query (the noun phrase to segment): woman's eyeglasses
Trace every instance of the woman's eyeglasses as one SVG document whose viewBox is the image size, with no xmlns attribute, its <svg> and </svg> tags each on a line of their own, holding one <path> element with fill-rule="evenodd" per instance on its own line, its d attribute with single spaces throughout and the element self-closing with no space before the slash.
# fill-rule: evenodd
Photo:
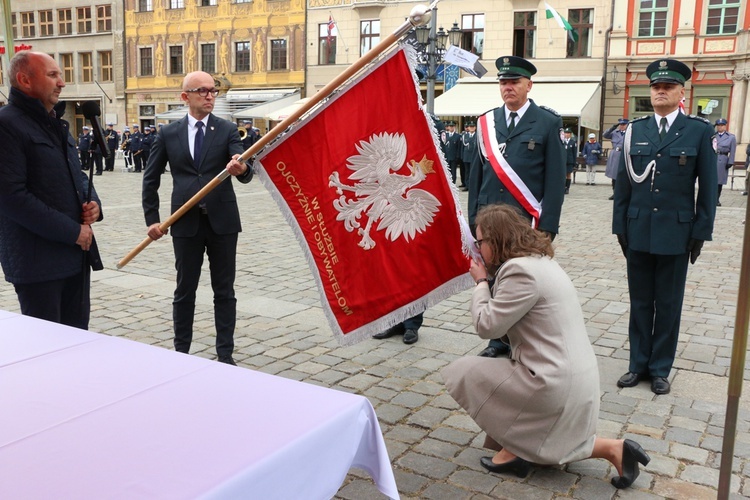
<svg viewBox="0 0 750 500">
<path fill-rule="evenodd" d="M 476 240 L 475 239 L 474 244 L 478 251 L 479 250 L 481 249 L 481 245 L 483 241 L 483 239 L 479 239 L 481 240 Z"/>
<path fill-rule="evenodd" d="M 199 88 L 185 90 L 185 92 L 190 93 L 197 93 L 202 97 L 207 97 L 209 93 L 213 96 L 211 97 L 217 97 L 219 93 L 219 90 L 214 88 L 212 89 L 208 89 L 201 87 Z"/>
</svg>

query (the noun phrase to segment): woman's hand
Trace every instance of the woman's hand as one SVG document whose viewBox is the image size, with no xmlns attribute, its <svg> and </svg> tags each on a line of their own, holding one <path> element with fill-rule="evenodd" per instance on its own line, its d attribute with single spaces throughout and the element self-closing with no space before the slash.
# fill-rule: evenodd
<svg viewBox="0 0 750 500">
<path fill-rule="evenodd" d="M 487 278 L 487 271 L 483 263 L 473 258 L 470 263 L 470 267 L 469 271 L 472 278 L 476 281 L 480 279 Z"/>
</svg>

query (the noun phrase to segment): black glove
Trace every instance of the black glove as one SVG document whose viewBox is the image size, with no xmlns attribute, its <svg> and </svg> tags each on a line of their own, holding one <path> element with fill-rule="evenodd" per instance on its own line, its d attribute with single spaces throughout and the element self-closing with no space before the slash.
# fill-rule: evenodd
<svg viewBox="0 0 750 500">
<path fill-rule="evenodd" d="M 623 234 L 617 234 L 616 236 L 624 256 L 627 258 L 627 250 L 628 244 L 626 236 Z"/>
<path fill-rule="evenodd" d="M 694 239 L 690 238 L 688 245 L 688 251 L 690 254 L 690 260 L 691 264 L 694 264 L 698 258 L 701 252 L 702 247 L 704 242 L 703 240 Z"/>
</svg>

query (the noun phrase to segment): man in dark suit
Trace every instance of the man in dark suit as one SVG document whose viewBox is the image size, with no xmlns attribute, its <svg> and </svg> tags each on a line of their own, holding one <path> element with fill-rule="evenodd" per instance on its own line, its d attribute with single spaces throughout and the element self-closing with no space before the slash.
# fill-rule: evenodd
<svg viewBox="0 0 750 500">
<path fill-rule="evenodd" d="M 117 132 L 113 129 L 114 123 L 108 123 L 104 134 L 104 138 L 107 144 L 110 154 L 105 161 L 105 171 L 113 171 L 116 154 L 119 144 L 119 136 Z"/>
<path fill-rule="evenodd" d="M 691 78 L 691 70 L 684 64 L 674 59 L 661 59 L 650 64 L 645 71 L 650 80 L 651 100 L 655 115 L 633 120 L 626 133 L 615 188 L 612 231 L 616 236 L 626 258 L 629 292 L 631 305 L 629 329 L 630 357 L 629 370 L 617 382 L 618 387 L 631 387 L 650 377 L 652 391 L 657 395 L 670 393 L 669 375 L 675 358 L 688 263 L 696 263 L 704 241 L 711 240 L 716 207 L 717 157 L 712 146 L 713 129 L 706 119 L 680 113 L 679 104 L 684 95 L 684 83 Z M 695 193 L 696 178 L 698 183 L 697 199 Z"/>
<path fill-rule="evenodd" d="M 189 107 L 189 112 L 184 118 L 164 126 L 156 136 L 143 179 L 143 206 L 149 237 L 157 240 L 167 233 L 160 230 L 159 201 L 158 191 L 162 174 L 168 162 L 173 181 L 172 198 L 172 213 L 179 208 L 225 168 L 241 182 L 246 183 L 252 179 L 252 170 L 235 159 L 244 151 L 236 125 L 211 114 L 218 93 L 211 75 L 203 72 L 193 72 L 185 76 L 181 97 Z M 235 194 L 231 182 L 222 182 L 172 226 L 172 237 L 177 269 L 177 284 L 174 295 L 173 316 L 175 335 L 174 345 L 178 352 L 188 353 L 192 341 L 195 300 L 204 254 L 208 255 L 212 286 L 214 293 L 214 310 L 217 335 L 216 350 L 220 362 L 235 364 L 233 358 L 236 303 L 234 288 L 237 240 L 241 225 Z"/>
<path fill-rule="evenodd" d="M 447 162 L 449 166 L 453 182 L 456 183 L 458 165 L 461 160 L 460 154 L 461 138 L 459 134 L 455 132 L 455 123 L 451 121 L 446 123 L 446 130 L 444 137 L 443 151 Z M 462 183 L 466 182 L 462 178 Z"/>
<path fill-rule="evenodd" d="M 489 111 L 479 119 L 478 134 L 479 154 L 475 155 L 470 171 L 468 212 L 470 225 L 474 230 L 474 221 L 479 210 L 484 206 L 494 204 L 507 204 L 517 207 L 531 222 L 532 226 L 545 233 L 553 240 L 558 231 L 560 215 L 564 197 L 565 179 L 565 151 L 561 140 L 562 130 L 562 120 L 556 112 L 548 108 L 538 106 L 527 97 L 532 88 L 531 78 L 537 70 L 528 60 L 513 56 L 503 56 L 496 60 L 501 95 L 505 105 Z M 499 340 L 492 340 L 479 356 L 495 357 L 509 353 L 509 347 Z M 488 136 L 495 140 L 486 145 L 482 137 L 485 130 Z"/>
<path fill-rule="evenodd" d="M 476 126 L 475 122 L 471 121 L 466 123 L 466 131 L 462 135 L 462 139 L 461 160 L 462 164 L 460 169 L 461 179 L 461 190 L 468 191 L 468 181 L 472 160 L 476 154 L 477 148 Z"/>
<path fill-rule="evenodd" d="M 130 138 L 130 149 L 134 163 L 134 172 L 142 172 L 142 168 L 144 167 L 143 160 L 143 134 L 140 130 L 138 124 L 132 124 L 132 132 Z"/>
</svg>

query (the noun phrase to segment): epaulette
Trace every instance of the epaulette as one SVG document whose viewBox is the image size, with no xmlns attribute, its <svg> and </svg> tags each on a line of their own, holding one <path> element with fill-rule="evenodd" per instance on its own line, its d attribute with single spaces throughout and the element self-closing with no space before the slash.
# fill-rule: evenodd
<svg viewBox="0 0 750 500">
<path fill-rule="evenodd" d="M 687 115 L 688 118 L 700 120 L 710 125 L 711 123 L 708 119 L 695 115 L 690 114 L 692 115 Z"/>
<path fill-rule="evenodd" d="M 631 123 L 642 120 L 646 119 L 650 117 L 649 115 L 644 115 L 646 116 L 639 117 L 632 120 L 631 119 Z"/>
<path fill-rule="evenodd" d="M 554 115 L 559 117 L 560 115 L 553 109 L 543 105 L 539 105 L 540 108 L 553 114 Z"/>
</svg>

